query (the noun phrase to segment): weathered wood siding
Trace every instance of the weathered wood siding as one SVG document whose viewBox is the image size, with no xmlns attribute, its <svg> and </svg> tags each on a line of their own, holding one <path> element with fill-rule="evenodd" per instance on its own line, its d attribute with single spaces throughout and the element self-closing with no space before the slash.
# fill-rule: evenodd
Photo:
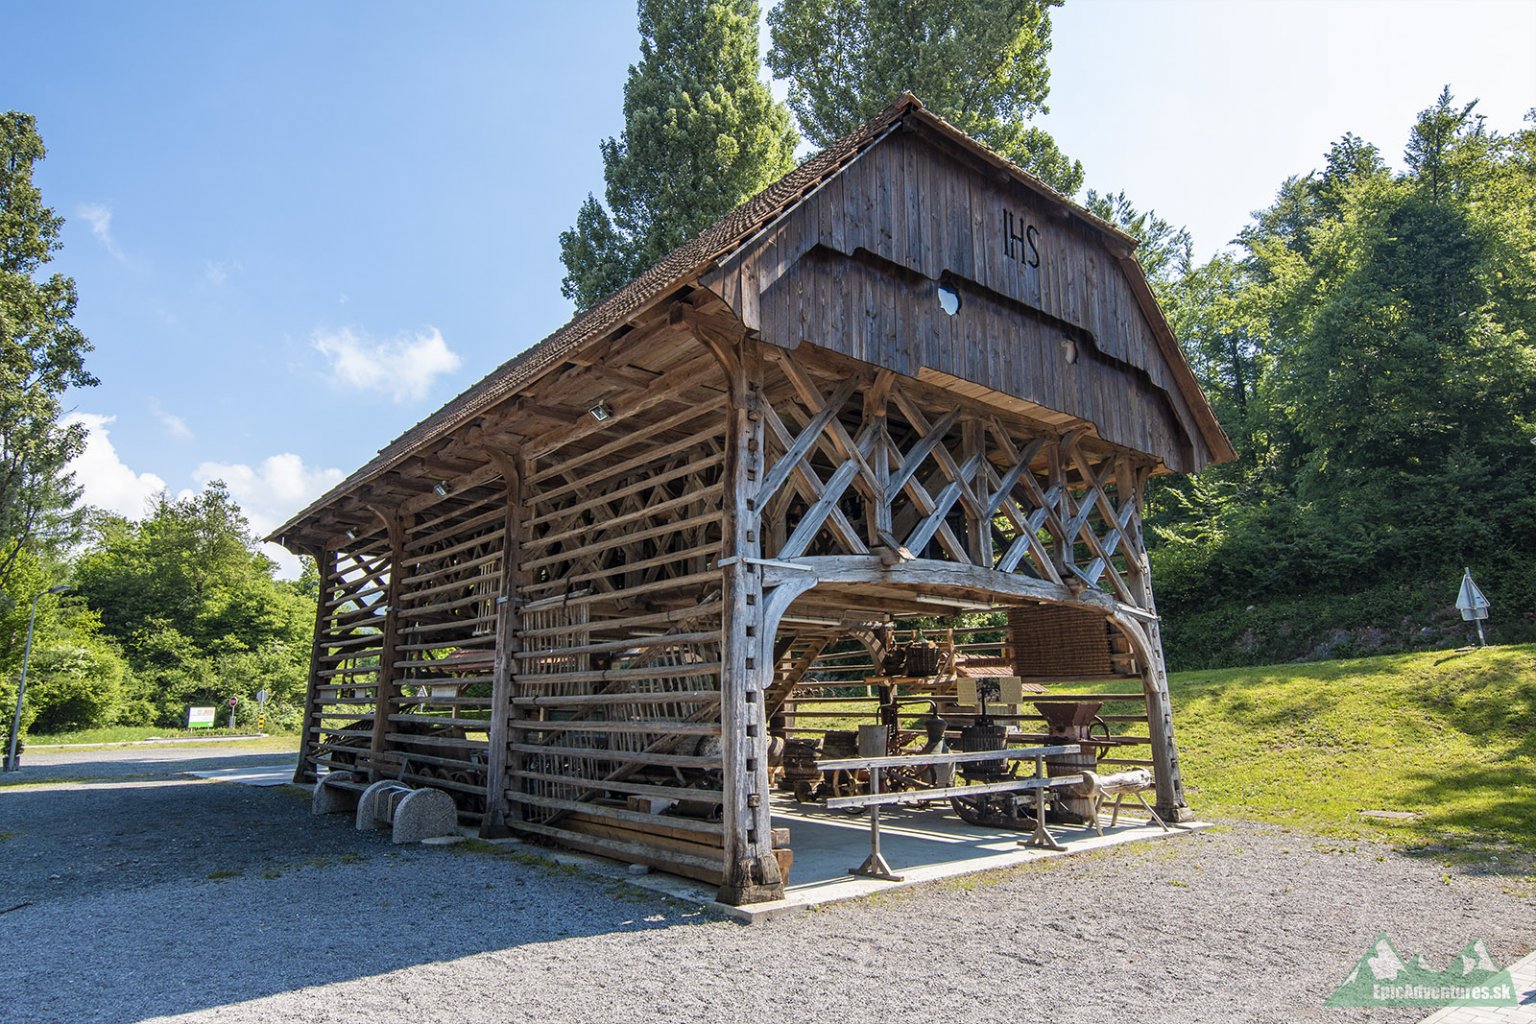
<svg viewBox="0 0 1536 1024">
<path fill-rule="evenodd" d="M 1104 441 L 1155 455 L 1170 469 L 1191 472 L 1212 459 L 1119 262 L 1100 232 L 1032 191 L 917 131 L 900 131 L 878 144 L 705 280 L 766 340 L 787 349 L 809 342 L 914 378 L 927 368 L 1087 421 Z M 955 316 L 941 310 L 937 293 L 940 283 L 955 289 L 963 303 Z"/>
</svg>

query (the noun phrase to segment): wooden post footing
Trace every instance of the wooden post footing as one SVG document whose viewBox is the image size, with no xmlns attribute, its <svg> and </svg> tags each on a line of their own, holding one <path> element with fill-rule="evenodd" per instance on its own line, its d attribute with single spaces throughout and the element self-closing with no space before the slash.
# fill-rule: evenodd
<svg viewBox="0 0 1536 1024">
<path fill-rule="evenodd" d="M 728 876 L 727 881 L 718 888 L 716 897 L 719 902 L 735 906 L 774 901 L 784 898 L 784 886 L 777 858 L 771 857 L 735 864 L 734 879 Z"/>
</svg>

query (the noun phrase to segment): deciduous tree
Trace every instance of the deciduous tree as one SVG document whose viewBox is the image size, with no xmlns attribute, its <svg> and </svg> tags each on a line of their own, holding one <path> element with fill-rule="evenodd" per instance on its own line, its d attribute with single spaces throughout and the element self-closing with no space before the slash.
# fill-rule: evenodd
<svg viewBox="0 0 1536 1024">
<path fill-rule="evenodd" d="M 1463 566 L 1470 566 L 1499 610 L 1495 627 L 1504 640 L 1536 637 L 1536 333 L 1536 111 L 1524 131 L 1499 136 L 1447 90 L 1419 115 L 1409 135 L 1404 173 L 1392 174 L 1369 143 L 1349 134 L 1329 149 L 1319 170 L 1287 179 L 1274 202 L 1240 236 L 1241 251 L 1191 272 L 1165 293 L 1169 314 L 1239 451 L 1239 463 L 1209 470 L 1198 483 L 1165 485 L 1150 521 L 1162 540 L 1153 558 L 1174 659 L 1185 664 L 1302 657 L 1339 629 L 1368 628 L 1389 646 L 1413 645 L 1428 626 L 1431 640 L 1460 640 L 1455 614 L 1442 623 Z"/>
<path fill-rule="evenodd" d="M 100 616 L 104 631 L 121 643 L 134 670 L 135 696 L 152 704 L 160 724 L 176 724 L 186 702 L 238 695 L 247 697 L 265 685 L 279 700 L 302 693 L 315 604 L 297 588 L 273 579 L 274 563 L 259 552 L 242 513 L 221 483 L 214 481 L 197 496 L 173 499 L 162 493 L 150 515 L 142 523 L 109 516 L 97 524 L 95 539 L 77 561 L 75 575 L 77 591 Z"/>
<path fill-rule="evenodd" d="M 65 467 L 84 446 L 84 428 L 60 424 L 62 396 L 68 387 L 91 387 L 98 382 L 83 366 L 91 345 L 73 321 L 77 299 L 74 281 L 60 274 L 41 275 L 60 245 L 62 218 L 44 204 L 32 172 L 46 152 L 32 115 L 11 111 L 0 115 L 0 590 L 4 586 L 21 553 L 32 543 L 65 540 L 77 522 L 68 514 L 79 493 Z"/>
</svg>

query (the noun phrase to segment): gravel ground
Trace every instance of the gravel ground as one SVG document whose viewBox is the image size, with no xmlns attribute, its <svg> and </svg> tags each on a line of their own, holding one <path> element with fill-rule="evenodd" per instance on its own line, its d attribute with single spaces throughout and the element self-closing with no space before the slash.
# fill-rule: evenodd
<svg viewBox="0 0 1536 1024">
<path fill-rule="evenodd" d="M 198 1022 L 719 1021 L 976 1021 L 1169 1022 L 1415 1021 L 1429 1011 L 1324 1010 L 1321 1004 L 1380 931 L 1440 968 L 1471 937 L 1482 936 L 1501 965 L 1536 947 L 1536 901 L 1526 887 L 1496 874 L 1473 874 L 1370 844 L 1340 843 L 1266 827 L 1231 822 L 1219 832 L 1133 846 L 902 892 L 748 927 L 607 879 L 547 866 L 528 856 L 437 848 L 397 849 L 337 817 L 313 818 L 300 791 L 188 780 L 180 771 L 278 762 L 282 756 L 193 752 L 154 764 L 81 753 L 70 772 L 109 780 L 0 788 L 0 996 L 8 1020 L 107 1023 L 168 1018 Z M 26 772 L 56 779 L 63 764 L 32 764 Z"/>
</svg>

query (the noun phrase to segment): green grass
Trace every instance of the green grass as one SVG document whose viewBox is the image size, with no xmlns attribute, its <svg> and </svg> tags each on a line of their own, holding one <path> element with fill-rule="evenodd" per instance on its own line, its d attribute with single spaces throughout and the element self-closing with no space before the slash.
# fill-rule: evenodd
<svg viewBox="0 0 1536 1024">
<path fill-rule="evenodd" d="M 44 735 L 27 735 L 25 744 L 30 748 L 42 748 L 50 745 L 75 744 L 104 745 L 133 742 L 151 739 L 190 739 L 252 734 L 243 730 L 215 729 L 203 729 L 195 730 L 158 728 L 145 726 L 112 726 Z"/>
<path fill-rule="evenodd" d="M 1536 644 L 1467 651 L 1426 652 L 1339 661 L 1185 672 L 1170 677 L 1175 729 L 1189 801 L 1196 815 L 1265 821 L 1343 838 L 1383 838 L 1403 844 L 1511 844 L 1536 854 Z M 855 720 L 806 714 L 796 724 L 811 728 L 853 729 Z M 1370 811 L 1411 811 L 1413 819 L 1384 823 L 1361 815 Z M 1107 685 L 1101 682 L 1080 686 L 1082 692 L 1140 691 L 1135 683 Z M 864 709 L 871 705 L 855 703 L 817 705 L 817 711 Z"/>
<path fill-rule="evenodd" d="M 1197 814 L 1267 821 L 1345 837 L 1362 836 L 1420 843 L 1504 842 L 1536 852 L 1536 644 L 1469 651 L 1426 652 L 1341 661 L 1179 673 L 1170 678 L 1175 727 L 1190 803 Z M 1367 810 L 1412 811 L 1413 819 L 1387 824 L 1360 815 Z"/>
<path fill-rule="evenodd" d="M 70 752 L 128 746 L 150 738 L 187 740 L 175 745 L 180 749 L 206 747 L 210 749 L 216 748 L 232 753 L 273 753 L 296 754 L 298 747 L 298 735 L 278 735 L 217 741 L 217 737 L 228 733 L 214 733 L 212 738 L 203 732 L 189 734 L 170 730 L 151 730 L 134 727 L 131 731 L 150 733 L 143 737 L 128 735 L 125 739 L 121 734 L 129 727 L 116 727 L 108 729 L 91 730 L 57 736 L 30 739 L 22 753 L 22 764 L 27 764 L 27 753 L 44 754 L 68 742 Z M 198 744 L 196 740 L 208 740 L 206 744 Z M 64 735 L 72 737 L 66 741 Z"/>
</svg>

